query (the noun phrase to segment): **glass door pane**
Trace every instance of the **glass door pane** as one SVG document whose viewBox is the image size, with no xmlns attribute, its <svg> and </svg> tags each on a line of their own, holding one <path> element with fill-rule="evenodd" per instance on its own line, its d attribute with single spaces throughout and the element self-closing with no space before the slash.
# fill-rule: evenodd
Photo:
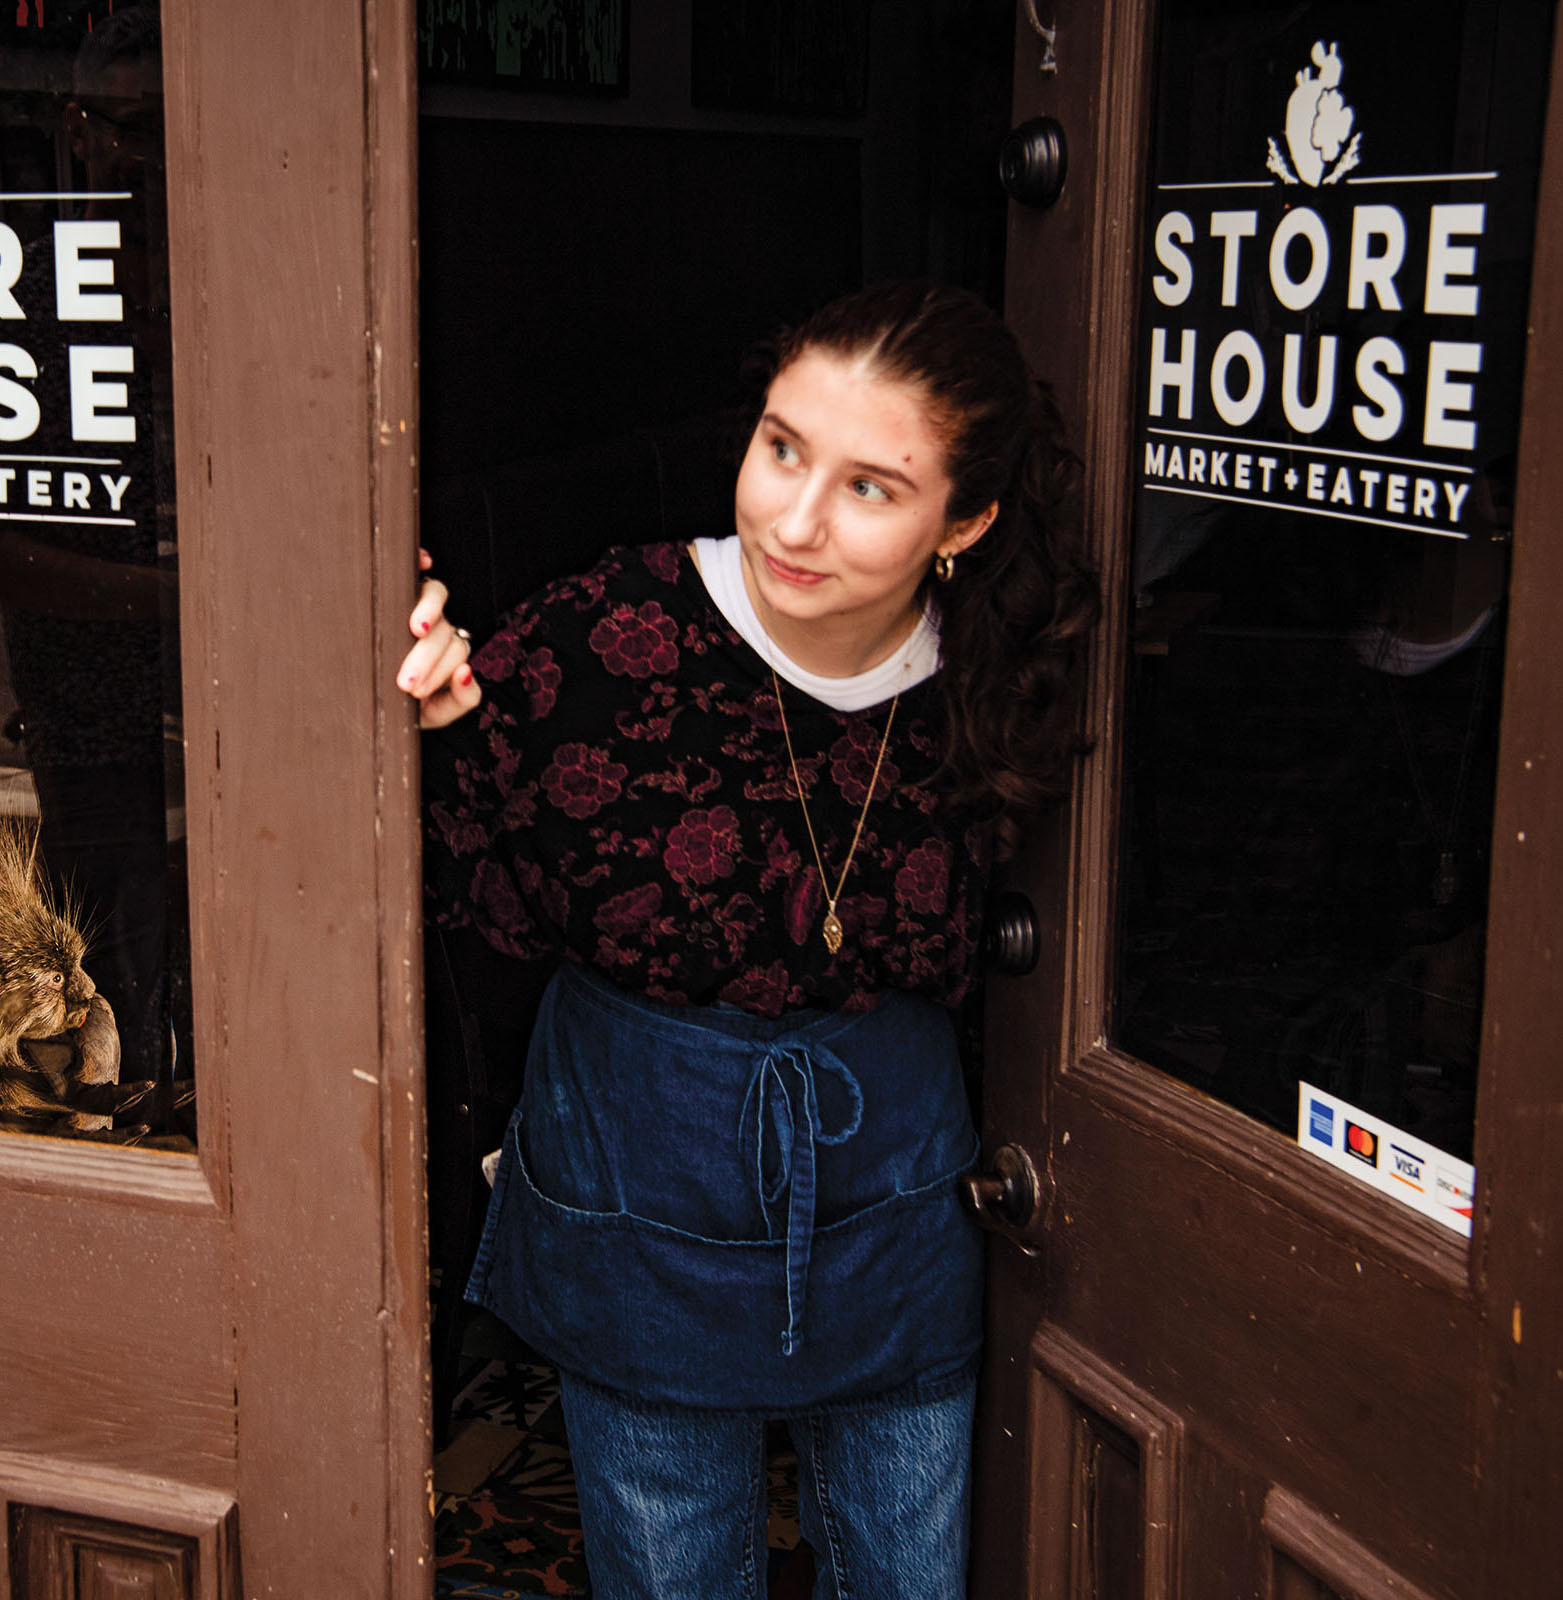
<svg viewBox="0 0 1563 1600">
<path fill-rule="evenodd" d="M 1554 6 L 1534 0 L 1428 0 L 1274 6 L 1168 0 L 1161 11 L 1142 310 L 1125 859 L 1115 1037 L 1124 1049 L 1293 1136 L 1327 1160 L 1461 1231 L 1469 1232 L 1472 1139 L 1514 468 L 1539 145 Z"/>
<path fill-rule="evenodd" d="M 0 700 L 0 804 L 9 866 L 0 881 L 0 1129 L 190 1149 L 194 1134 L 191 1073 L 169 307 L 159 13 L 155 4 L 21 2 L 0 21 Z"/>
</svg>

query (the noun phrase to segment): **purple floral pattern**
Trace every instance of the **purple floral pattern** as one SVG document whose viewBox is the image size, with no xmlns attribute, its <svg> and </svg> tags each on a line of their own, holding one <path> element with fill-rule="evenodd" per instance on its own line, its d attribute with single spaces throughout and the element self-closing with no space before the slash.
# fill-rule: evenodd
<svg viewBox="0 0 1563 1600">
<path fill-rule="evenodd" d="M 545 717 L 553 708 L 562 676 L 560 669 L 554 661 L 551 649 L 543 648 L 523 657 L 519 672 L 520 682 L 528 693 L 530 716 L 535 719 Z"/>
<path fill-rule="evenodd" d="M 579 819 L 591 816 L 619 797 L 629 768 L 611 759 L 605 751 L 573 741 L 558 747 L 551 762 L 542 774 L 542 783 L 549 800 L 568 816 Z"/>
<path fill-rule="evenodd" d="M 618 605 L 591 630 L 590 643 L 610 673 L 638 678 L 670 675 L 676 670 L 679 658 L 675 642 L 678 631 L 677 625 L 654 600 L 637 607 Z"/>
<path fill-rule="evenodd" d="M 670 832 L 662 859 L 670 875 L 680 883 L 708 884 L 732 874 L 738 845 L 738 818 L 728 806 L 719 806 L 709 811 L 693 810 L 687 811 Z"/>
<path fill-rule="evenodd" d="M 859 843 L 836 907 L 846 938 L 834 957 L 821 937 L 827 894 L 796 796 L 768 669 L 713 608 L 686 549 L 673 544 L 613 552 L 590 572 L 551 586 L 513 613 L 473 660 L 486 695 L 481 711 L 427 740 L 427 862 L 432 911 L 446 923 L 474 922 L 497 948 L 526 960 L 572 959 L 589 964 L 623 987 L 669 1003 L 730 1003 L 769 1017 L 800 1007 L 864 1009 L 888 986 L 954 1005 L 971 986 L 988 864 L 988 831 L 967 816 L 944 814 L 929 783 L 937 762 L 938 687 L 929 682 L 903 694 Z M 784 685 L 787 716 L 830 891 L 836 888 L 879 751 L 889 706 L 841 714 Z"/>
<path fill-rule="evenodd" d="M 904 915 L 914 916 L 935 912 L 945 903 L 948 891 L 949 865 L 949 848 L 944 840 L 928 839 L 908 854 L 896 877 L 895 895 Z"/>
<path fill-rule="evenodd" d="M 878 760 L 883 729 L 856 719 L 832 747 L 830 753 L 832 778 L 849 803 L 861 805 L 868 795 L 871 782 L 875 784 L 874 795 L 881 797 L 896 786 L 900 773 L 887 748 L 884 760 Z"/>
</svg>

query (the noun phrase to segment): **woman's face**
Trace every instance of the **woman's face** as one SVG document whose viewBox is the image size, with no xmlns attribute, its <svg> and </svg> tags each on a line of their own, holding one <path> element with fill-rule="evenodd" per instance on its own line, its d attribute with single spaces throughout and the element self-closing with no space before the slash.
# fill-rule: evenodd
<svg viewBox="0 0 1563 1600">
<path fill-rule="evenodd" d="M 964 523 L 950 523 L 945 515 L 951 488 L 943 448 L 919 388 L 873 375 L 859 360 L 808 349 L 774 377 L 737 481 L 735 508 L 746 586 L 762 625 L 782 650 L 798 664 L 821 675 L 844 676 L 867 669 L 895 651 L 921 613 L 916 594 L 936 553 L 956 553 L 976 540 L 991 521 L 994 508 Z"/>
</svg>

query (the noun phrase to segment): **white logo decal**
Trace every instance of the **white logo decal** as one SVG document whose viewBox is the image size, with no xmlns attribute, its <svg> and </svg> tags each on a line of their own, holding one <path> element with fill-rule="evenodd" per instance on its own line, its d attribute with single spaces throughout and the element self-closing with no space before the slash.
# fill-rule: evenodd
<svg viewBox="0 0 1563 1600">
<path fill-rule="evenodd" d="M 1268 140 L 1267 168 L 1286 185 L 1301 183 L 1311 187 L 1333 184 L 1358 164 L 1361 133 L 1351 133 L 1355 115 L 1338 90 L 1343 68 L 1334 42 L 1327 49 L 1322 40 L 1315 42 L 1311 52 L 1312 63 L 1319 69 L 1317 77 L 1306 67 L 1296 74 L 1296 85 L 1287 102 L 1284 137 L 1294 165 L 1290 167 L 1273 138 Z"/>
</svg>

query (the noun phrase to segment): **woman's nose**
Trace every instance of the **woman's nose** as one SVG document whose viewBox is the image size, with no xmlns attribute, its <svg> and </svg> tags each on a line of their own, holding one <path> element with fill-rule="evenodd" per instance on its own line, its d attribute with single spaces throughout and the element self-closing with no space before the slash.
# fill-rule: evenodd
<svg viewBox="0 0 1563 1600">
<path fill-rule="evenodd" d="M 807 548 L 819 543 L 824 531 L 824 510 L 820 489 L 812 483 L 803 483 L 787 506 L 772 524 L 774 535 L 782 545 L 792 548 Z"/>
</svg>

